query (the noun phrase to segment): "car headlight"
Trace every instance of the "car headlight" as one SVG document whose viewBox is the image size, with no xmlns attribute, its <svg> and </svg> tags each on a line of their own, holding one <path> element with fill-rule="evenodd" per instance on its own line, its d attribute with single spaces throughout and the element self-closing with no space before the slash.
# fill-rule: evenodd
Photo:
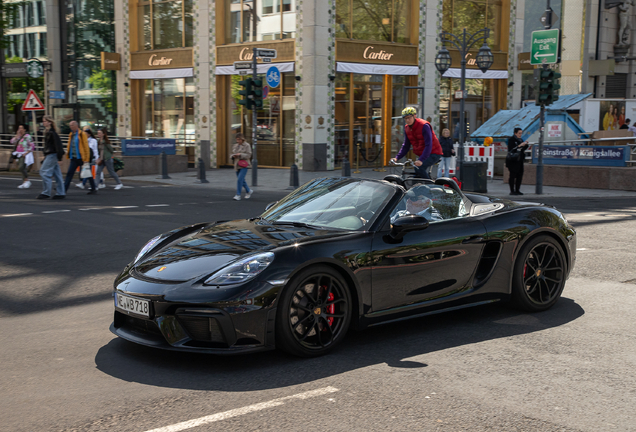
<svg viewBox="0 0 636 432">
<path fill-rule="evenodd" d="M 242 283 L 254 278 L 272 263 L 274 259 L 274 253 L 270 252 L 265 252 L 243 258 L 218 271 L 208 278 L 204 283 L 206 285 L 226 285 Z"/>
<path fill-rule="evenodd" d="M 149 241 L 139 252 L 136 257 L 134 261 L 135 263 L 149 251 L 156 243 L 160 241 L 162 236 L 158 235 Z"/>
</svg>

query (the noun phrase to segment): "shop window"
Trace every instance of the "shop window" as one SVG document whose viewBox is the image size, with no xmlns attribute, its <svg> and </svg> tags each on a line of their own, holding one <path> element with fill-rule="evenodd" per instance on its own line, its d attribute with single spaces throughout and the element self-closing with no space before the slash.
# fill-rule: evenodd
<svg viewBox="0 0 636 432">
<path fill-rule="evenodd" d="M 259 166 L 290 166 L 294 163 L 295 155 L 295 115 L 296 111 L 295 92 L 296 83 L 293 73 L 283 73 L 281 84 L 275 88 L 270 87 L 268 95 L 263 101 L 263 107 L 257 111 L 257 122 L 258 158 Z M 227 118 L 228 141 L 227 154 L 230 155 L 232 146 L 235 142 L 236 133 L 243 133 L 246 137 L 246 141 L 252 144 L 252 136 L 253 132 L 251 112 L 238 103 L 241 99 L 239 93 L 241 86 L 237 83 L 244 78 L 238 75 L 233 75 L 228 81 L 230 88 L 229 114 Z M 232 163 L 229 159 L 223 162 L 228 164 Z"/>
<path fill-rule="evenodd" d="M 336 37 L 360 40 L 393 42 L 402 43 L 410 43 L 411 0 L 336 0 Z"/>
<path fill-rule="evenodd" d="M 254 0 L 223 0 L 222 11 L 218 14 L 219 20 L 216 24 L 225 29 L 225 41 L 219 41 L 219 44 L 228 44 L 294 38 L 296 24 L 294 0 L 259 0 L 254 6 Z M 254 24 L 256 24 L 256 34 L 254 30 Z"/>
<path fill-rule="evenodd" d="M 466 96 L 464 109 L 466 128 L 466 137 L 473 132 L 496 113 L 498 109 L 502 89 L 501 80 L 489 79 L 467 79 L 465 84 Z M 443 78 L 440 87 L 440 125 L 439 134 L 445 127 L 451 131 L 451 135 L 455 140 L 459 139 L 460 100 L 455 99 L 454 94 L 460 90 L 460 79 Z"/>
<path fill-rule="evenodd" d="M 503 26 L 502 19 L 502 0 L 444 0 L 443 5 L 443 21 L 442 26 L 444 31 L 450 32 L 458 36 L 462 33 L 464 28 L 471 35 L 485 28 L 490 28 L 490 36 L 487 42 L 489 47 L 494 51 L 505 51 L 508 47 L 503 45 L 501 30 Z"/>
<path fill-rule="evenodd" d="M 195 89 L 193 77 L 183 79 L 167 79 L 145 80 L 143 86 L 144 90 L 143 105 L 141 112 L 142 117 L 141 122 L 145 136 L 155 137 L 176 138 L 179 145 L 191 142 L 194 138 L 194 93 Z"/>
<path fill-rule="evenodd" d="M 193 47 L 192 0 L 178 0 L 176 1 L 139 1 L 138 6 L 139 45 L 142 50 L 171 49 L 169 48 Z"/>
</svg>

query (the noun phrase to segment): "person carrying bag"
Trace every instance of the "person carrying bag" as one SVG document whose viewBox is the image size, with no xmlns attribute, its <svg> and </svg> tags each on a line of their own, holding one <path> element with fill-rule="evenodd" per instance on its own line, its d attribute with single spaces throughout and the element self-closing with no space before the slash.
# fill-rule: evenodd
<svg viewBox="0 0 636 432">
<path fill-rule="evenodd" d="M 249 162 L 251 158 L 252 152 L 250 144 L 246 142 L 243 134 L 237 132 L 236 137 L 236 144 L 233 145 L 231 157 L 234 163 L 234 167 L 237 177 L 237 192 L 233 199 L 236 200 L 241 200 L 241 192 L 244 187 L 246 192 L 245 199 L 249 199 L 253 192 L 249 188 L 245 180 L 249 166 Z"/>
<path fill-rule="evenodd" d="M 524 195 L 520 190 L 524 171 L 525 153 L 529 146 L 528 141 L 523 141 L 521 137 L 523 133 L 522 129 L 518 127 L 514 129 L 514 135 L 508 139 L 508 153 L 506 157 L 506 166 L 510 172 L 509 179 L 510 195 Z"/>
</svg>

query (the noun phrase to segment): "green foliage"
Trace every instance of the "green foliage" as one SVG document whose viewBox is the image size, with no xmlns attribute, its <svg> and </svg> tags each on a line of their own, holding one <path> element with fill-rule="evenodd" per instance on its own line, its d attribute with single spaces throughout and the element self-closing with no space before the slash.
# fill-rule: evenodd
<svg viewBox="0 0 636 432">
<path fill-rule="evenodd" d="M 103 104 L 108 111 L 112 112 L 114 108 L 112 95 L 113 93 L 113 78 L 114 72 L 107 70 L 95 70 L 87 80 L 95 92 L 104 98 Z"/>
</svg>

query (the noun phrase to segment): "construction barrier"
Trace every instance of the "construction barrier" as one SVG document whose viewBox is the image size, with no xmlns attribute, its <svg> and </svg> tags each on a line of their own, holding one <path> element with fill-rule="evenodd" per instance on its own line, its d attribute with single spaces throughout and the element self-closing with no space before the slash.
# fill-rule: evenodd
<svg viewBox="0 0 636 432">
<path fill-rule="evenodd" d="M 495 150 L 494 146 L 488 146 L 488 147 L 476 145 L 464 145 L 464 161 L 467 162 L 474 161 L 487 162 L 487 177 L 494 178 L 494 156 Z M 453 156 L 451 163 L 450 172 L 451 176 L 456 174 L 456 164 L 457 158 Z M 459 155 L 459 146 L 456 142 L 454 146 L 456 155 Z"/>
</svg>

